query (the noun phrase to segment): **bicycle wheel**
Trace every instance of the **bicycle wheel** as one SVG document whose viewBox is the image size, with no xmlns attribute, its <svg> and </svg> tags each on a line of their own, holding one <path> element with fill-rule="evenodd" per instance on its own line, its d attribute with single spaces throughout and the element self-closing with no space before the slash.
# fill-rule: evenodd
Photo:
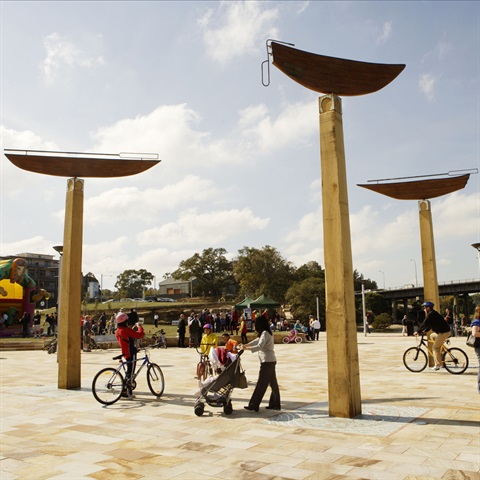
<svg viewBox="0 0 480 480">
<path fill-rule="evenodd" d="M 150 390 L 153 395 L 159 397 L 163 394 L 165 385 L 163 373 L 161 369 L 157 364 L 151 363 L 147 369 L 147 382 Z"/>
<path fill-rule="evenodd" d="M 411 347 L 404 352 L 403 358 L 403 362 L 406 368 L 411 371 L 417 373 L 422 371 L 426 368 L 428 361 L 427 355 L 423 349 L 415 347 Z"/>
<path fill-rule="evenodd" d="M 462 374 L 468 367 L 469 362 L 468 357 L 464 351 L 459 348 L 453 347 L 445 351 L 442 358 L 444 366 L 447 371 L 452 374 Z"/>
<path fill-rule="evenodd" d="M 93 395 L 98 402 L 107 405 L 111 405 L 119 400 L 125 387 L 125 381 L 123 375 L 117 370 L 113 368 L 106 368 L 99 371 L 94 378 L 92 382 L 92 391 Z"/>
</svg>

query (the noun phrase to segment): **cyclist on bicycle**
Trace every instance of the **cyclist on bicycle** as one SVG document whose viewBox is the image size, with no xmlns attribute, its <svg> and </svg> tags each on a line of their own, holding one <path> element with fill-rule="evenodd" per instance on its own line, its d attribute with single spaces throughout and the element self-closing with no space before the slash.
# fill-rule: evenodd
<svg viewBox="0 0 480 480">
<path fill-rule="evenodd" d="M 120 312 L 116 317 L 117 328 L 115 335 L 122 350 L 122 354 L 127 362 L 126 382 L 128 386 L 126 391 L 121 393 L 123 397 L 134 398 L 130 384 L 130 380 L 135 367 L 136 356 L 138 351 L 134 344 L 134 340 L 144 337 L 144 331 L 142 325 L 138 323 L 138 331 L 133 330 L 132 328 L 128 326 L 127 322 L 129 318 L 126 313 Z"/>
<path fill-rule="evenodd" d="M 426 318 L 418 328 L 418 330 L 414 335 L 423 334 L 431 330 L 436 333 L 432 349 L 435 362 L 434 370 L 439 370 L 442 366 L 442 361 L 441 348 L 443 344 L 451 335 L 450 328 L 443 316 L 434 309 L 434 303 L 427 301 L 422 304 L 426 313 Z"/>
</svg>

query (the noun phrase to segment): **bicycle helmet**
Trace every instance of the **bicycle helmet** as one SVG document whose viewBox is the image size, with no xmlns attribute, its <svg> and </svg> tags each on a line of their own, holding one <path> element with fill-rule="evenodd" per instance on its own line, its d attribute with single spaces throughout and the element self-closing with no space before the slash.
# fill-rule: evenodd
<svg viewBox="0 0 480 480">
<path fill-rule="evenodd" d="M 116 323 L 119 324 L 124 322 L 128 320 L 128 315 L 122 312 L 120 312 L 116 317 Z"/>
<path fill-rule="evenodd" d="M 428 307 L 432 308 L 434 307 L 434 303 L 433 303 L 429 301 L 425 302 L 422 305 L 422 307 Z"/>
<path fill-rule="evenodd" d="M 212 330 L 212 325 L 207 323 L 207 324 L 204 325 L 203 329 L 208 329 Z"/>
</svg>

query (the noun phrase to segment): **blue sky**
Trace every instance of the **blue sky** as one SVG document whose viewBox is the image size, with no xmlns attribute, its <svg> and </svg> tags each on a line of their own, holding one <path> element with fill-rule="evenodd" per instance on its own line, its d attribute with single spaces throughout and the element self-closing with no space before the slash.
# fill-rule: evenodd
<svg viewBox="0 0 480 480">
<path fill-rule="evenodd" d="M 324 266 L 317 93 L 304 89 L 272 66 L 270 87 L 262 86 L 260 63 L 267 58 L 265 42 L 268 38 L 294 43 L 296 48 L 320 54 L 379 63 L 406 63 L 406 68 L 394 82 L 372 95 L 342 98 L 354 268 L 386 288 L 415 283 L 415 265 L 419 284 L 423 283 L 417 202 L 393 200 L 356 186 L 370 179 L 423 175 L 480 167 L 480 3 L 474 2 L 0 2 L 1 77 L 0 136 L 1 148 L 99 152 L 155 152 L 163 162 L 142 175 L 115 179 L 85 179 L 83 271 L 105 276 L 104 287 L 113 288 L 114 277 L 128 268 L 146 268 L 158 278 L 176 269 L 180 261 L 208 247 L 224 247 L 233 258 L 243 246 L 273 246 L 297 266 L 314 259 Z M 66 179 L 34 174 L 15 168 L 2 154 L 0 162 L 0 255 L 27 252 L 57 254 L 51 247 L 62 243 Z M 471 244 L 480 241 L 480 175 L 472 175 L 464 190 L 431 201 L 439 282 L 479 277 L 479 260 Z"/>
</svg>

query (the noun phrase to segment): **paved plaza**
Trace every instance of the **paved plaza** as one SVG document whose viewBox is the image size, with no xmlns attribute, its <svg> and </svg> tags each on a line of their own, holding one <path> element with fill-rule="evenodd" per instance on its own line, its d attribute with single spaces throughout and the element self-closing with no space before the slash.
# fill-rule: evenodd
<svg viewBox="0 0 480 480">
<path fill-rule="evenodd" d="M 452 345 L 461 347 L 469 354 L 470 366 L 463 375 L 453 375 L 443 370 L 437 372 L 429 369 L 418 375 L 407 371 L 401 362 L 404 349 L 415 344 L 415 339 L 391 333 L 358 334 L 361 369 L 362 416 L 354 419 L 328 418 L 326 338 L 323 332 L 318 342 L 275 346 L 278 359 L 277 372 L 281 390 L 283 411 L 267 411 L 264 404 L 258 413 L 244 410 L 257 377 L 259 366 L 257 355 L 246 351 L 242 359 L 250 387 L 233 391 L 233 413 L 227 417 L 221 408 L 206 407 L 202 417 L 194 415 L 196 383 L 194 376 L 198 354 L 192 349 L 151 350 L 152 360 L 162 367 L 166 381 L 165 394 L 158 400 L 150 394 L 143 373 L 133 400 L 121 400 L 113 406 L 104 407 L 93 398 L 90 387 L 93 376 L 99 369 L 117 364 L 111 359 L 119 349 L 82 353 L 82 388 L 78 390 L 57 390 L 57 357 L 41 351 L 0 351 L 1 395 L 1 432 L 0 479 L 110 480 L 163 479 L 279 480 L 430 479 L 480 479 L 480 396 L 477 392 L 477 361 L 474 350 L 465 346 L 465 338 L 453 338 Z"/>
</svg>

